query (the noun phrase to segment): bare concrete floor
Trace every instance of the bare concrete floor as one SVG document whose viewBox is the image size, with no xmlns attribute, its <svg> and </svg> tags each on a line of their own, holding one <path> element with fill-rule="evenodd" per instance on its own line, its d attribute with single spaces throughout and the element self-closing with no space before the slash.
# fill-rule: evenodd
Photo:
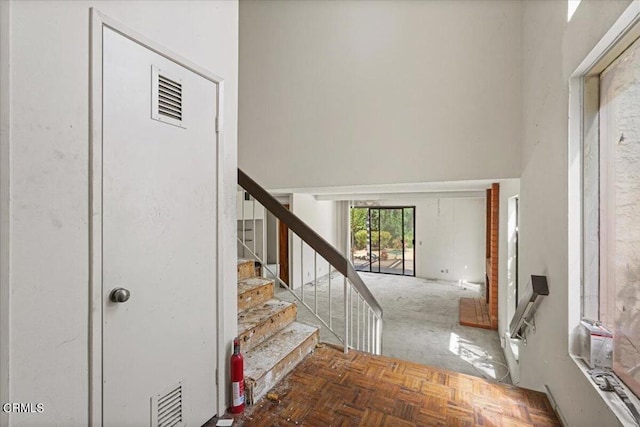
<svg viewBox="0 0 640 427">
<path fill-rule="evenodd" d="M 432 366 L 507 383 L 511 383 L 497 332 L 459 325 L 458 302 L 460 297 L 481 297 L 481 285 L 435 281 L 418 278 L 369 273 L 359 273 L 384 310 L 383 345 L 382 354 L 404 360 Z M 319 280 L 317 292 L 312 283 L 304 286 L 305 303 L 315 310 L 317 294 L 318 312 L 328 324 L 328 307 L 331 300 L 333 329 L 343 331 L 343 279 L 341 275 L 333 273 L 331 283 L 331 299 L 329 295 L 328 276 Z M 314 325 L 321 326 L 319 322 L 298 301 L 298 321 Z M 325 327 L 321 327 L 321 341 L 335 343 L 340 343 Z M 289 301 L 296 299 L 285 289 L 279 287 L 276 291 L 278 298 Z M 301 293 L 298 288 L 295 293 L 300 297 Z"/>
</svg>

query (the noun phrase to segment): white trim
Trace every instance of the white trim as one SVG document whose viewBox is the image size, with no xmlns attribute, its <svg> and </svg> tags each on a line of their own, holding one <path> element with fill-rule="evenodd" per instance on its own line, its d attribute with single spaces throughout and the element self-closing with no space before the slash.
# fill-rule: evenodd
<svg viewBox="0 0 640 427">
<path fill-rule="evenodd" d="M 598 74 L 623 51 L 624 39 L 629 39 L 627 47 L 631 44 L 632 39 L 637 38 L 639 29 L 634 25 L 640 20 L 640 0 L 634 0 L 625 10 L 602 38 L 580 64 L 571 76 L 571 79 L 576 78 L 581 78 L 588 75 Z"/>
<path fill-rule="evenodd" d="M 410 200 L 421 199 L 444 198 L 486 198 L 486 192 L 484 191 L 470 191 L 420 192 L 398 193 L 365 193 L 331 194 L 318 194 L 314 196 L 317 201 L 365 201 L 388 200 Z"/>
<path fill-rule="evenodd" d="M 10 322 L 11 318 L 10 267 L 11 256 L 10 249 L 11 235 L 10 212 L 10 168 L 11 140 L 10 136 L 11 126 L 11 95 L 10 72 L 10 55 L 11 43 L 10 39 L 11 13 L 11 2 L 1 1 L 0 6 L 0 403 L 10 402 L 11 333 Z M 0 426 L 8 426 L 10 421 L 10 414 L 2 412 L 0 414 Z"/>
<path fill-rule="evenodd" d="M 90 108 L 89 127 L 89 210 L 88 214 L 89 222 L 89 251 L 89 329 L 89 350 L 88 355 L 89 377 L 88 419 L 91 426 L 102 426 L 102 269 L 102 143 L 102 64 L 103 24 L 96 10 L 91 8 L 90 37 L 90 95 L 89 104 Z"/>
<path fill-rule="evenodd" d="M 623 426 L 634 426 L 636 423 L 630 411 L 619 397 L 613 392 L 602 391 L 594 382 L 591 378 L 588 371 L 590 369 L 582 359 L 571 354 L 571 357 L 581 371 L 587 378 L 599 395 L 606 403 L 610 409 L 616 416 Z M 619 384 L 631 402 L 636 408 L 640 408 L 640 401 L 635 395 L 620 379 L 616 377 Z"/>
<path fill-rule="evenodd" d="M 231 191 L 234 195 L 234 209 L 235 207 L 235 190 L 237 186 L 237 180 L 231 185 L 226 185 L 223 166 L 224 156 L 224 134 L 223 129 L 224 91 L 225 83 L 219 78 L 218 82 L 217 113 L 219 126 L 217 126 L 218 139 L 217 150 L 217 192 L 216 197 L 217 215 L 217 251 L 216 255 L 217 293 L 217 353 L 216 371 L 218 380 L 217 385 L 217 414 L 222 416 L 226 411 L 227 405 L 225 399 L 225 374 L 227 370 L 227 349 L 231 344 L 225 342 L 225 306 L 224 302 L 226 293 L 225 284 L 237 282 L 237 277 L 225 277 L 224 272 L 223 254 L 225 253 L 225 236 L 222 218 L 224 218 L 224 202 L 227 192 Z M 235 236 L 231 236 L 230 242 L 235 246 Z M 237 223 L 234 221 L 234 231 Z"/>
<path fill-rule="evenodd" d="M 223 232 L 220 219 L 225 217 L 223 203 L 225 194 L 223 129 L 224 85 L 222 78 L 176 53 L 169 50 L 91 7 L 90 54 L 89 171 L 89 344 L 89 422 L 91 426 L 102 426 L 102 257 L 102 82 L 103 28 L 108 28 L 216 84 L 218 88 L 217 105 L 218 120 L 220 125 L 217 137 L 217 193 L 216 198 L 217 226 L 217 252 L 216 256 L 217 278 L 217 367 L 221 377 L 226 368 L 226 344 L 224 340 L 224 308 L 225 284 L 234 278 L 225 278 L 223 261 L 224 245 Z M 223 414 L 227 408 L 224 399 L 224 381 L 219 381 L 217 388 L 217 414 Z"/>
<path fill-rule="evenodd" d="M 582 157 L 583 101 L 583 77 L 574 77 L 570 79 L 569 98 L 569 118 L 568 131 L 569 135 L 568 152 L 568 278 L 568 317 L 569 349 L 573 349 L 571 344 L 577 341 L 574 337 L 574 330 L 579 324 L 582 313 L 582 193 Z"/>
<path fill-rule="evenodd" d="M 103 26 L 107 27 L 123 36 L 168 59 L 212 82 L 219 84 L 224 80 L 219 76 L 176 53 L 154 42 L 145 36 L 131 29 L 106 15 L 103 14 L 94 8 L 91 8 L 92 12 L 92 17 Z M 218 112 L 220 117 L 222 112 Z"/>
</svg>

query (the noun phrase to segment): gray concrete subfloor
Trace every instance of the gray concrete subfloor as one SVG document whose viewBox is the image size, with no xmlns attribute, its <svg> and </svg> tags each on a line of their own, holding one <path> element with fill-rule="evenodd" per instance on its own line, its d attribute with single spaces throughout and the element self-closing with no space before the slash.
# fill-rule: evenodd
<svg viewBox="0 0 640 427">
<path fill-rule="evenodd" d="M 400 359 L 450 370 L 506 383 L 511 383 L 497 331 L 468 327 L 459 325 L 459 297 L 481 297 L 483 285 L 429 280 L 420 278 L 370 273 L 359 273 L 384 310 L 382 354 Z M 318 280 L 317 292 L 312 282 L 304 286 L 305 302 L 313 311 L 316 307 L 316 295 L 319 316 L 329 325 L 329 280 L 327 275 Z M 331 325 L 342 336 L 344 329 L 344 299 L 343 276 L 333 272 L 331 279 Z M 340 344 L 339 340 L 310 313 L 297 300 L 298 306 L 298 321 L 321 327 L 321 341 Z M 288 301 L 295 301 L 294 297 L 284 288 L 276 287 L 277 298 Z M 353 298 L 352 313 L 358 312 L 357 298 Z M 300 299 L 302 293 L 299 287 L 295 292 Z M 357 337 L 355 330 L 351 336 Z"/>
</svg>

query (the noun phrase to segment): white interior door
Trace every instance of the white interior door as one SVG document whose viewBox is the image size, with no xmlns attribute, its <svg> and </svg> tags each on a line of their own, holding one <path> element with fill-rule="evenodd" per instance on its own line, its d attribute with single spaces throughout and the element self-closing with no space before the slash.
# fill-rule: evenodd
<svg viewBox="0 0 640 427">
<path fill-rule="evenodd" d="M 216 186 L 216 115 L 217 85 L 112 30 L 105 28 L 103 36 L 103 363 L 103 421 L 105 426 L 200 426 L 215 414 L 216 396 L 215 371 L 217 350 L 216 345 Z M 116 288 L 124 289 L 117 296 L 126 302 L 113 302 L 110 297 Z"/>
</svg>

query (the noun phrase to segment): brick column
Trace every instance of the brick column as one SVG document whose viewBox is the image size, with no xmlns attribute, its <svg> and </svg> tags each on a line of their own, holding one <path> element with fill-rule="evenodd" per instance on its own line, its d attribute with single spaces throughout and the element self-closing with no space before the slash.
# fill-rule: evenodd
<svg viewBox="0 0 640 427">
<path fill-rule="evenodd" d="M 488 309 L 491 321 L 491 325 L 493 329 L 498 329 L 498 282 L 499 240 L 499 183 L 493 183 L 490 192 L 490 212 L 489 225 L 490 223 L 489 241 L 489 262 L 490 266 L 489 277 L 489 288 L 487 291 L 489 296 L 488 303 Z"/>
</svg>

